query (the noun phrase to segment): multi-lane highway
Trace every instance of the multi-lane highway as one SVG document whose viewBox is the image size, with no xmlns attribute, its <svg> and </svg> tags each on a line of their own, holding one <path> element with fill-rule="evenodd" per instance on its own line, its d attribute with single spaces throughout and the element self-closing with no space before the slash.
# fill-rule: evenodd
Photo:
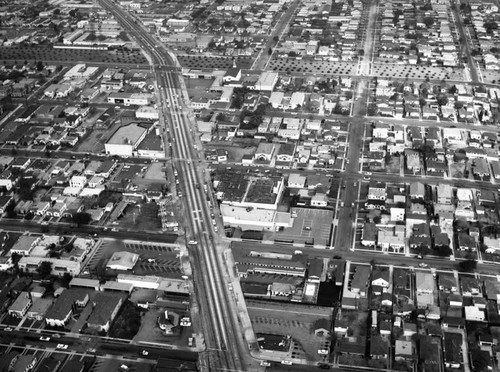
<svg viewBox="0 0 500 372">
<path fill-rule="evenodd" d="M 229 371 L 248 370 L 248 360 L 242 359 L 248 356 L 248 348 L 238 325 L 238 316 L 233 300 L 223 276 L 226 269 L 217 245 L 218 237 L 213 233 L 210 221 L 210 210 L 206 202 L 206 194 L 199 185 L 204 184 L 203 175 L 198 172 L 195 166 L 198 162 L 198 152 L 194 147 L 192 132 L 194 125 L 186 114 L 183 96 L 181 77 L 173 56 L 139 25 L 133 17 L 109 0 L 101 0 L 101 5 L 113 14 L 116 19 L 130 34 L 148 55 L 156 78 L 158 93 L 158 102 L 166 149 L 171 149 L 173 173 L 178 175 L 180 181 L 176 194 L 184 200 L 184 220 L 193 269 L 194 280 L 201 314 L 201 320 L 204 330 L 206 349 L 201 365 L 206 371 Z"/>
</svg>

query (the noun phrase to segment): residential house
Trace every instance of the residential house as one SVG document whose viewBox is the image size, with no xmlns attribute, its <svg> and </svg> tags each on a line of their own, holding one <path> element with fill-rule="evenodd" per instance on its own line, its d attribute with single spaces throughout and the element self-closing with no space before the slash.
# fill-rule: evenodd
<svg viewBox="0 0 500 372">
<path fill-rule="evenodd" d="M 410 185 L 410 197 L 412 200 L 417 199 L 424 199 L 425 197 L 425 186 L 423 183 L 419 182 L 412 182 Z"/>
<path fill-rule="evenodd" d="M 89 328 L 99 331 L 109 331 L 110 326 L 124 302 L 126 296 L 120 293 L 112 293 L 109 292 L 105 293 L 96 293 L 93 299 L 93 310 L 87 320 L 87 324 Z"/>
<path fill-rule="evenodd" d="M 65 289 L 62 293 L 55 301 L 51 307 L 47 312 L 45 318 L 46 323 L 50 326 L 64 327 L 72 316 L 74 311 L 74 306 L 83 307 L 88 303 L 89 299 L 88 291 L 83 289 L 78 288 L 76 289 Z"/>
<path fill-rule="evenodd" d="M 18 296 L 14 302 L 8 309 L 8 314 L 15 317 L 19 318 L 23 318 L 27 313 L 33 302 L 31 296 L 29 292 L 22 292 Z"/>
<path fill-rule="evenodd" d="M 373 223 L 365 223 L 363 226 L 362 234 L 361 243 L 364 246 L 375 246 L 377 239 L 378 230 L 375 224 Z"/>
</svg>

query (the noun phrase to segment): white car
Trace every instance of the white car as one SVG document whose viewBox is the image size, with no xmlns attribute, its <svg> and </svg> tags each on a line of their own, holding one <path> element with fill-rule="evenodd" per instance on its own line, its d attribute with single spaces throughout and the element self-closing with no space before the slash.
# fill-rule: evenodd
<svg viewBox="0 0 500 372">
<path fill-rule="evenodd" d="M 57 344 L 56 348 L 58 349 L 62 349 L 65 350 L 69 347 L 68 346 L 67 344 Z"/>
<path fill-rule="evenodd" d="M 42 341 L 50 341 L 51 338 L 46 336 L 41 336 L 40 339 Z"/>
<path fill-rule="evenodd" d="M 428 267 L 428 264 L 424 263 L 420 263 L 418 266 L 422 268 L 424 268 Z"/>
</svg>

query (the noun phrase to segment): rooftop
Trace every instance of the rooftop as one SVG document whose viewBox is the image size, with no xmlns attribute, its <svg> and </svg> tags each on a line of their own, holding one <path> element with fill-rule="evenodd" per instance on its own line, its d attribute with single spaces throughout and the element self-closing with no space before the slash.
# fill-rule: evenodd
<svg viewBox="0 0 500 372">
<path fill-rule="evenodd" d="M 126 144 L 136 146 L 142 137 L 143 137 L 147 130 L 146 126 L 135 123 L 130 124 L 126 125 L 119 128 L 117 130 L 108 141 L 107 144 L 122 145 Z"/>
<path fill-rule="evenodd" d="M 87 320 L 88 324 L 93 325 L 105 325 L 110 321 L 115 310 L 124 299 L 126 295 L 119 293 L 108 292 L 102 293 L 96 293 L 93 300 L 94 306 L 93 310 L 91 314 Z"/>
</svg>

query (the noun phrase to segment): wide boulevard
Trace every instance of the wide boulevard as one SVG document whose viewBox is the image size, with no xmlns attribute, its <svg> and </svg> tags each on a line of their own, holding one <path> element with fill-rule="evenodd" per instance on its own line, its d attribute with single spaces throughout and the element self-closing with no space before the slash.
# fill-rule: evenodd
<svg viewBox="0 0 500 372">
<path fill-rule="evenodd" d="M 217 244 L 219 239 L 212 229 L 210 212 L 202 186 L 205 181 L 202 173 L 197 170 L 196 165 L 200 164 L 192 135 L 194 124 L 187 115 L 188 111 L 184 99 L 183 84 L 175 58 L 128 13 L 109 0 L 101 0 L 101 5 L 113 14 L 116 19 L 148 55 L 156 78 L 158 103 L 161 114 L 160 119 L 164 137 L 165 147 L 172 157 L 172 172 L 180 181 L 176 191 L 177 196 L 183 200 L 184 212 L 183 217 L 189 249 L 196 295 L 200 311 L 206 349 L 201 355 L 200 365 L 206 371 L 229 371 L 248 370 L 250 360 L 247 344 L 238 325 L 238 312 L 223 276 L 226 271 L 225 264 Z"/>
</svg>

